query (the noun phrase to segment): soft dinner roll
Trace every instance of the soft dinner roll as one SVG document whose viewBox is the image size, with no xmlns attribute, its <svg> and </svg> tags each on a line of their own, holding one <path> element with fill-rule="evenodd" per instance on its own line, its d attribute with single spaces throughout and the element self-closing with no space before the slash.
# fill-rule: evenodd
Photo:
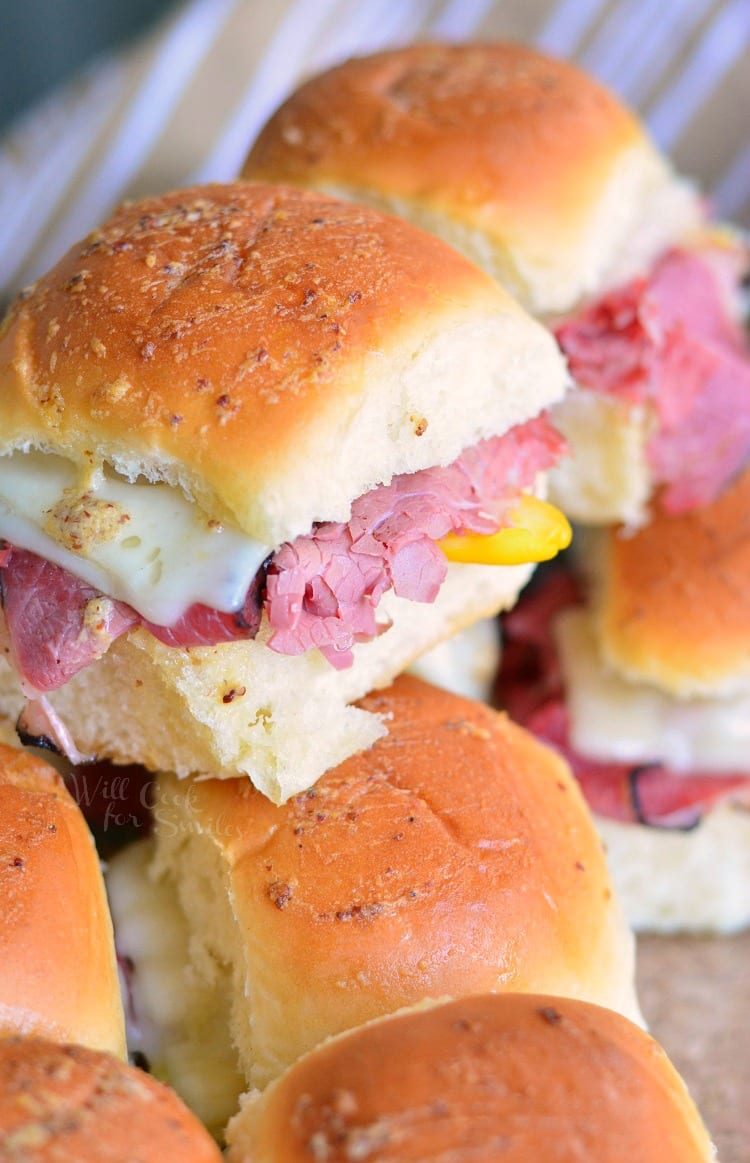
<svg viewBox="0 0 750 1163">
<path fill-rule="evenodd" d="M 47 763 L 0 743 L 0 1017 L 0 1038 L 13 1034 L 32 1034 L 58 1041 L 72 1041 L 125 1056 L 124 1025 L 111 924 L 100 869 L 93 842 L 82 815 L 59 776 Z"/>
<path fill-rule="evenodd" d="M 221 1153 L 204 1128 L 168 1087 L 108 1054 L 73 1045 L 60 1045 L 32 1038 L 13 1038 L 0 1042 L 0 1157 L 8 1163 L 160 1163 L 220 1163 Z"/>
<path fill-rule="evenodd" d="M 675 506 L 692 507 L 715 495 L 750 454 L 750 358 L 742 342 L 740 284 L 747 246 L 733 232 L 705 227 L 706 205 L 658 153 L 638 119 L 598 82 L 575 67 L 513 43 L 439 44 L 425 43 L 348 61 L 307 82 L 286 101 L 261 132 L 242 169 L 247 178 L 293 182 L 390 210 L 442 237 L 475 261 L 553 328 L 581 390 L 569 393 L 552 415 L 572 450 L 550 474 L 551 498 L 571 517 L 583 523 L 644 523 L 653 490 L 668 483 Z M 719 430 L 718 416 L 740 425 L 731 440 Z"/>
<path fill-rule="evenodd" d="M 566 390 L 565 368 L 550 337 L 485 275 L 439 241 L 394 218 L 298 190 L 243 183 L 182 191 L 123 208 L 79 245 L 11 309 L 0 343 L 0 533 L 13 547 L 0 553 L 10 648 L 0 683 L 0 712 L 20 714 L 24 693 L 35 701 L 24 734 L 66 740 L 66 749 L 185 773 L 248 774 L 270 797 L 280 801 L 383 732 L 379 718 L 346 705 L 388 681 L 415 657 L 459 628 L 512 603 L 533 562 L 565 541 L 564 518 L 533 498 L 562 444 L 540 413 Z M 445 533 L 467 527 L 480 546 L 475 560 L 514 564 L 450 564 L 445 584 Z M 511 548 L 487 550 L 499 525 Z M 41 639 L 36 609 L 44 609 L 48 640 Z"/>
<path fill-rule="evenodd" d="M 695 193 L 676 177 L 651 144 L 637 118 L 600 84 L 571 64 L 547 57 L 524 45 L 492 42 L 456 45 L 424 43 L 351 60 L 309 80 L 285 102 L 262 131 L 242 170 L 245 177 L 310 186 L 392 211 L 441 236 L 508 287 L 536 315 L 570 310 L 583 298 L 649 261 L 700 219 Z"/>
<path fill-rule="evenodd" d="M 582 1001 L 541 995 L 507 994 L 467 998 L 382 1019 L 330 1040 L 300 1060 L 260 1096 L 251 1096 L 228 1129 L 230 1163 L 305 1163 L 312 1158 L 341 1163 L 360 1158 L 382 1163 L 451 1159 L 451 1163 L 480 1160 L 504 1163 L 574 1163 L 594 1159 L 601 1163 L 710 1163 L 716 1158 L 707 1132 L 681 1078 L 656 1042 L 620 1015 Z"/>
<path fill-rule="evenodd" d="M 370 749 L 327 773 L 314 788 L 277 809 L 244 781 L 195 781 L 187 786 L 164 776 L 156 793 L 156 857 L 126 852 L 111 863 L 108 884 L 119 952 L 133 964 L 130 986 L 136 1023 L 150 1035 L 142 1049 L 163 1069 L 174 1086 L 209 1120 L 220 1122 L 219 1077 L 226 1107 L 238 1069 L 250 1085 L 263 1086 L 296 1058 L 329 1035 L 422 999 L 495 990 L 538 990 L 586 998 L 638 1016 L 633 989 L 632 941 L 611 888 L 600 844 L 568 768 L 550 751 L 496 711 L 403 676 L 390 689 L 363 699 L 363 707 L 386 716 L 390 732 Z"/>
</svg>

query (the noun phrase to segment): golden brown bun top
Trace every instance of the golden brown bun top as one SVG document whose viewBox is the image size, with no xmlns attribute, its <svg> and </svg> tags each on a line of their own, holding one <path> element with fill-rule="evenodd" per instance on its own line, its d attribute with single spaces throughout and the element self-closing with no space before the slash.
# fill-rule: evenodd
<svg viewBox="0 0 750 1163">
<path fill-rule="evenodd" d="M 605 657 L 617 669 L 634 678 L 649 681 L 674 693 L 719 695 L 747 685 L 750 670 L 750 470 L 746 472 L 712 504 L 674 517 L 657 508 L 650 523 L 630 537 L 615 529 L 605 534 L 596 581 L 597 628 Z"/>
<path fill-rule="evenodd" d="M 341 1163 L 357 1158 L 394 1163 L 450 1158 L 451 1163 L 489 1162 L 506 1163 L 578 1163 L 586 1158 L 602 1163 L 706 1163 L 714 1158 L 710 1141 L 684 1085 L 661 1048 L 637 1026 L 602 1007 L 550 996 L 508 994 L 469 998 L 385 1019 L 330 1041 L 301 1060 L 230 1124 L 231 1162 L 302 1163 L 312 1158 Z"/>
<path fill-rule="evenodd" d="M 212 838 L 229 870 L 233 907 L 246 949 L 256 950 L 258 932 L 263 934 L 260 968 L 250 971 L 259 993 L 275 996 L 280 1017 L 279 1039 L 307 1038 L 310 1046 L 326 1035 L 424 998 L 503 989 L 551 991 L 582 996 L 634 1013 L 630 938 L 613 895 L 600 843 L 575 782 L 558 756 L 500 713 L 403 675 L 388 690 L 368 696 L 360 705 L 385 716 L 389 734 L 328 773 L 311 789 L 277 808 L 244 781 L 200 781 L 183 793 L 193 826 Z"/>
<path fill-rule="evenodd" d="M 15 1033 L 33 1033 L 60 1041 L 74 1041 L 124 1055 L 124 1027 L 111 926 L 97 854 L 83 816 L 58 775 L 47 763 L 0 743 L 0 1019 L 0 1036 Z"/>
<path fill-rule="evenodd" d="M 564 391 L 565 372 L 541 331 L 490 279 L 443 243 L 394 218 L 300 190 L 240 183 L 188 189 L 124 207 L 70 252 L 12 308 L 0 344 L 0 452 L 30 444 L 67 455 L 81 465 L 106 458 L 126 474 L 180 482 L 214 518 L 232 516 L 246 531 L 271 545 L 309 529 L 313 519 L 347 517 L 352 499 L 397 472 L 453 461 L 464 446 L 535 414 Z M 410 366 L 446 332 L 462 335 L 486 356 L 485 384 L 490 396 L 486 432 L 467 404 L 465 426 L 452 420 L 450 435 L 441 428 L 446 393 L 457 387 L 441 381 L 441 359 L 429 366 L 432 396 L 423 412 L 407 416 Z M 502 402 L 502 362 L 515 366 L 517 342 L 551 374 L 539 398 L 534 398 L 536 366 L 527 375 L 526 397 Z M 333 479 L 338 513 L 322 512 Z M 506 328 L 514 346 L 501 351 Z M 357 430 L 361 412 L 368 432 Z"/>
<path fill-rule="evenodd" d="M 247 177 L 303 182 L 310 177 L 355 178 L 358 185 L 390 188 L 405 197 L 420 197 L 435 187 L 454 204 L 481 209 L 504 202 L 531 218 L 557 204 L 562 215 L 578 200 L 589 201 L 593 185 L 607 172 L 620 152 L 644 136 L 635 118 L 603 86 L 571 64 L 541 54 L 523 44 L 501 43 L 452 44 L 423 43 L 348 61 L 306 82 L 280 109 L 262 131 L 245 164 Z"/>
<path fill-rule="evenodd" d="M 636 119 L 604 86 L 571 64 L 545 56 L 524 45 L 500 42 L 453 45 L 425 43 L 351 60 L 311 79 L 287 100 L 262 131 L 242 170 L 247 178 L 293 182 L 381 203 L 447 238 L 499 276 L 533 308 L 565 310 L 572 305 L 573 288 L 585 290 L 588 272 L 573 273 L 575 246 L 579 247 L 578 265 L 600 264 L 599 276 L 630 233 L 634 208 L 621 203 L 646 198 L 651 188 L 672 181 Z M 610 206 L 610 194 L 621 177 L 624 185 Z M 476 241 L 477 232 L 485 237 L 484 248 Z"/>
<path fill-rule="evenodd" d="M 110 1055 L 75 1045 L 59 1045 L 36 1039 L 13 1038 L 0 1042 L 0 1156 L 5 1160 L 26 1163 L 142 1163 L 219 1163 L 222 1155 L 208 1133 L 169 1088 L 143 1072 L 129 1066 Z"/>
</svg>

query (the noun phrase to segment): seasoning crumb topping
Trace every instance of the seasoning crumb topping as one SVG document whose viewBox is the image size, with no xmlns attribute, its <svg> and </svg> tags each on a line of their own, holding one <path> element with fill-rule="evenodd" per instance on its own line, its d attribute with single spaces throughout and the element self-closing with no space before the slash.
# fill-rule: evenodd
<svg viewBox="0 0 750 1163">
<path fill-rule="evenodd" d="M 246 686 L 241 686 L 239 687 L 231 687 L 222 697 L 222 702 L 225 704 L 231 704 L 236 698 L 240 698 L 246 694 Z"/>
<path fill-rule="evenodd" d="M 291 887 L 287 884 L 277 881 L 269 884 L 266 891 L 269 898 L 278 910 L 282 910 L 286 908 L 291 900 L 293 895 Z"/>
</svg>

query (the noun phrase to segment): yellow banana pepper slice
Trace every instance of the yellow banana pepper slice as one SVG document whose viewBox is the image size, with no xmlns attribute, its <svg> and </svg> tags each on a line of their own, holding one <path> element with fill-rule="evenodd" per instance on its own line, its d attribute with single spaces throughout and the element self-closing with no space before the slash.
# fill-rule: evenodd
<svg viewBox="0 0 750 1163">
<path fill-rule="evenodd" d="M 572 533 L 568 520 L 556 507 L 531 495 L 524 494 L 508 515 L 512 523 L 493 534 L 449 534 L 438 543 L 448 559 L 453 562 L 476 564 L 511 565 L 549 560 L 570 544 Z"/>
</svg>

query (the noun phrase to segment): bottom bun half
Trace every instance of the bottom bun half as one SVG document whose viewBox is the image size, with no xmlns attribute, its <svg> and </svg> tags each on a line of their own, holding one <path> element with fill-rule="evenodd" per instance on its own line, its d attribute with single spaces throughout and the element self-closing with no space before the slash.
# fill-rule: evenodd
<svg viewBox="0 0 750 1163">
<path fill-rule="evenodd" d="M 184 776 L 198 772 L 224 778 L 246 774 L 263 793 L 277 803 L 311 786 L 325 771 L 372 744 L 385 730 L 379 715 L 350 705 L 373 689 L 386 685 L 420 655 L 475 621 L 511 607 L 534 567 L 452 565 L 435 603 L 422 605 L 386 593 L 378 609 L 390 627 L 374 640 L 354 646 L 354 664 L 337 672 L 316 649 L 296 657 L 279 655 L 264 645 L 269 633 L 262 628 L 257 640 L 189 650 L 165 647 L 143 629 L 120 638 L 101 659 L 47 697 L 70 730 L 80 752 L 121 763 L 139 763 L 153 771 L 167 770 Z M 24 701 L 14 671 L 0 658 L 0 714 L 18 716 Z"/>
<path fill-rule="evenodd" d="M 696 827 L 683 831 L 626 824 L 599 817 L 595 821 L 606 848 L 610 873 L 628 919 L 636 931 L 669 933 L 678 932 L 733 933 L 750 925 L 750 809 L 724 802 L 704 815 Z"/>
</svg>

